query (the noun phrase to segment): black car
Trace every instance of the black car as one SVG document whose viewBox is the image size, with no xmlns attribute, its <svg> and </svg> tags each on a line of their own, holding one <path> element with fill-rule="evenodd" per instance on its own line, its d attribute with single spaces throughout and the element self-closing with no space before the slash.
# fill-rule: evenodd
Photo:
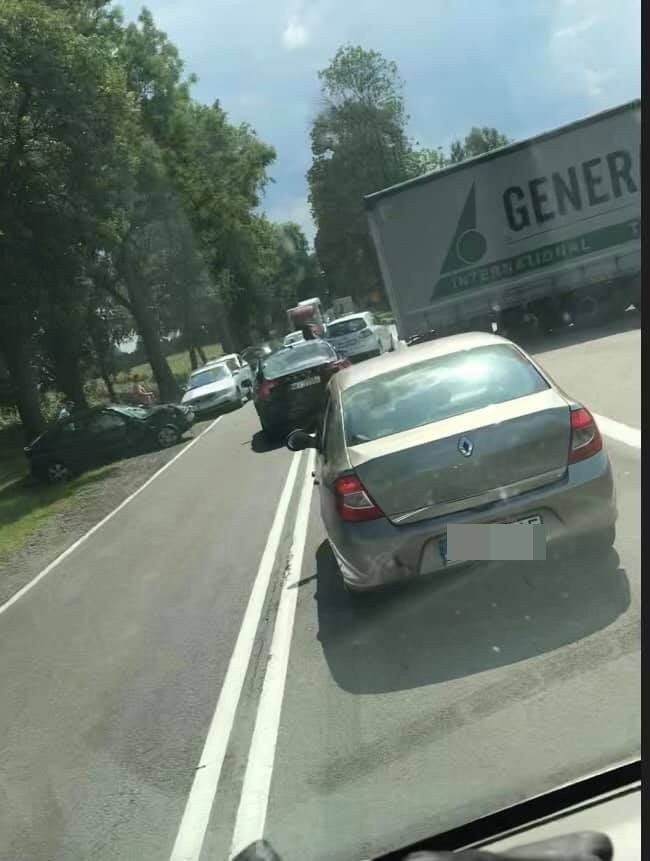
<svg viewBox="0 0 650 861">
<path fill-rule="evenodd" d="M 280 349 L 263 359 L 258 366 L 253 400 L 263 431 L 270 437 L 276 437 L 299 427 L 306 430 L 316 425 L 325 400 L 326 387 L 333 374 L 350 365 L 349 359 L 341 358 L 331 345 L 322 340 L 308 340 Z"/>
<path fill-rule="evenodd" d="M 192 410 L 183 406 L 168 404 L 149 407 L 112 405 L 77 411 L 51 425 L 24 450 L 30 466 L 30 472 L 35 478 L 52 482 L 63 480 L 72 474 L 122 457 L 128 454 L 157 447 L 164 448 L 178 442 L 184 432 L 191 427 L 195 417 Z"/>
</svg>

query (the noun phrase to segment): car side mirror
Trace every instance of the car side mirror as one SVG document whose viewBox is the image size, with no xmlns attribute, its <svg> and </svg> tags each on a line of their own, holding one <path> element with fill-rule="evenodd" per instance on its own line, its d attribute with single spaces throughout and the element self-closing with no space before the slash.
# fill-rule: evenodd
<svg viewBox="0 0 650 861">
<path fill-rule="evenodd" d="M 289 450 L 296 452 L 311 448 L 318 448 L 318 441 L 316 436 L 308 433 L 301 429 L 298 429 L 291 432 L 287 438 L 286 445 Z"/>
<path fill-rule="evenodd" d="M 253 386 L 252 385 L 252 381 L 248 379 L 245 379 L 241 381 L 241 385 L 247 387 Z"/>
</svg>

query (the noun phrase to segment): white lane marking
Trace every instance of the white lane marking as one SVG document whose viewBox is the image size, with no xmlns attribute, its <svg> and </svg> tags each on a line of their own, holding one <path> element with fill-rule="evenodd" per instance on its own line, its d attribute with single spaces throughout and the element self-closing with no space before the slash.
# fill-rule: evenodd
<svg viewBox="0 0 650 861">
<path fill-rule="evenodd" d="M 35 586 L 55 568 L 96 532 L 149 486 L 181 457 L 186 453 L 221 420 L 222 416 L 219 416 L 205 429 L 170 460 L 159 469 L 136 490 L 127 497 L 115 508 L 85 533 L 50 563 L 37 575 L 0 606 L 0 615 L 8 609 Z"/>
<path fill-rule="evenodd" d="M 262 836 L 264 831 L 290 651 L 298 594 L 298 588 L 290 588 L 300 579 L 313 489 L 313 479 L 312 474 L 315 452 L 311 449 L 307 462 L 305 479 L 298 506 L 286 578 L 279 602 L 267 666 L 256 718 L 231 846 L 231 857 Z"/>
<path fill-rule="evenodd" d="M 227 748 L 266 597 L 269 584 L 296 480 L 301 454 L 296 454 L 292 460 L 267 541 L 251 591 L 249 599 L 212 718 L 169 861 L 198 861 L 203 843 Z"/>
<path fill-rule="evenodd" d="M 641 449 L 641 432 L 640 430 L 598 414 L 593 414 L 599 428 L 603 434 L 616 440 L 635 448 Z"/>
</svg>

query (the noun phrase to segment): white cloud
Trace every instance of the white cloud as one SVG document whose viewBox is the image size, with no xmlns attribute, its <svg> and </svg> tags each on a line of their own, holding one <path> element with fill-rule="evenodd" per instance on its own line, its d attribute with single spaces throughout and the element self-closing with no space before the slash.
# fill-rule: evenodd
<svg viewBox="0 0 650 861">
<path fill-rule="evenodd" d="M 291 15 L 281 37 L 284 45 L 288 50 L 294 50 L 305 46 L 310 41 L 310 34 L 306 25 L 299 20 L 297 15 Z"/>
<path fill-rule="evenodd" d="M 638 66 L 640 38 L 640 0 L 621 0 L 615 7 L 607 0 L 575 0 L 556 8 L 548 46 L 548 68 L 550 73 L 546 83 L 562 87 L 565 93 L 589 98 L 594 107 L 604 107 L 611 103 L 638 94 L 633 92 L 621 97 L 630 84 L 625 84 Z"/>
<path fill-rule="evenodd" d="M 591 29 L 595 24 L 597 19 L 593 16 L 564 27 L 559 28 L 553 32 L 553 38 L 562 39 L 573 39 Z"/>
<path fill-rule="evenodd" d="M 289 221 L 294 222 L 300 226 L 311 245 L 313 245 L 315 230 L 315 226 L 311 214 L 309 203 L 305 197 L 295 197 L 273 207 L 267 214 L 271 220 L 282 222 Z"/>
</svg>

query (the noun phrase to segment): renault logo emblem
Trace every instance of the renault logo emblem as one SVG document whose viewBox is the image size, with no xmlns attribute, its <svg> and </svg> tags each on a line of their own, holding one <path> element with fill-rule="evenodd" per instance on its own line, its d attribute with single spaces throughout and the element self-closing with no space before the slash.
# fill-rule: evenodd
<svg viewBox="0 0 650 861">
<path fill-rule="evenodd" d="M 466 457 L 470 457 L 472 455 L 474 446 L 473 442 L 466 436 L 462 436 L 458 442 L 458 449 L 461 454 Z"/>
</svg>

